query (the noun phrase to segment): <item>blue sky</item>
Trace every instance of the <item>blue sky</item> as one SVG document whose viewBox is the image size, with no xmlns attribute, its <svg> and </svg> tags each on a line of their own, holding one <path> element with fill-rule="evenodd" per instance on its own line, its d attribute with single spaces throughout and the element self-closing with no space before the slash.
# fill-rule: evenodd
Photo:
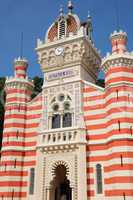
<svg viewBox="0 0 133 200">
<path fill-rule="evenodd" d="M 37 75 L 41 76 L 41 72 L 40 67 L 37 63 L 37 59 L 35 50 L 37 37 L 43 39 L 45 35 L 46 31 L 53 21 L 55 20 L 59 13 L 59 8 L 61 4 L 64 6 L 64 10 L 66 11 L 67 4 L 67 0 L 0 0 L 0 76 L 9 76 L 13 75 L 13 60 L 20 55 L 20 43 L 21 31 L 24 35 L 24 40 L 23 44 L 24 48 L 24 57 L 28 58 L 29 64 L 29 68 L 28 72 L 30 77 Z M 88 11 L 90 11 L 93 19 L 93 36 L 95 45 L 101 52 L 103 56 L 110 50 L 109 36 L 116 28 L 116 9 L 118 4 L 119 9 L 118 9 L 120 25 L 121 29 L 122 29 L 128 33 L 128 39 L 129 41 L 128 46 L 129 50 L 133 50 L 133 0 L 73 0 L 75 6 L 74 11 L 81 19 L 83 22 L 87 17 Z"/>
</svg>

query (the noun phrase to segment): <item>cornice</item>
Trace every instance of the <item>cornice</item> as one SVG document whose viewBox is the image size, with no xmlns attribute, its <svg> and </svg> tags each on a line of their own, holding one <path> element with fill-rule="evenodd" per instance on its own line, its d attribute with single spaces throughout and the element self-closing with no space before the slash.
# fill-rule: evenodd
<svg viewBox="0 0 133 200">
<path fill-rule="evenodd" d="M 116 53 L 110 54 L 108 53 L 106 57 L 102 59 L 102 66 L 101 64 L 103 71 L 104 69 L 105 74 L 107 72 L 110 66 L 119 66 L 124 65 L 129 67 L 133 67 L 133 51 L 132 53 L 126 52 L 124 53 Z"/>
<path fill-rule="evenodd" d="M 106 91 L 105 90 L 105 88 L 103 88 L 97 85 L 90 82 L 88 82 L 84 80 L 83 79 L 84 84 L 87 84 L 89 86 L 101 91 L 102 92 Z"/>
<path fill-rule="evenodd" d="M 6 79 L 5 87 L 10 87 L 11 88 L 18 87 L 25 88 L 25 87 L 31 90 L 33 89 L 34 85 L 32 81 L 33 80 L 29 80 L 28 77 L 25 79 L 13 77 L 10 77 Z"/>
</svg>

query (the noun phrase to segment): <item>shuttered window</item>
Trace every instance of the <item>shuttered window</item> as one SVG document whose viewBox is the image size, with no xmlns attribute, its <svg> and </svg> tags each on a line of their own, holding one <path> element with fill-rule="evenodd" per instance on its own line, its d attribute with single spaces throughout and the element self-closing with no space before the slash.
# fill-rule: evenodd
<svg viewBox="0 0 133 200">
<path fill-rule="evenodd" d="M 53 114 L 52 121 L 52 129 L 60 128 L 60 123 L 61 125 L 60 119 L 60 115 L 59 114 L 55 114 L 54 116 Z"/>
<path fill-rule="evenodd" d="M 97 188 L 97 192 L 98 194 L 102 194 L 103 193 L 103 189 L 102 176 L 102 166 L 99 164 L 97 164 L 96 167 L 96 177 L 97 181 L 96 179 Z"/>
<path fill-rule="evenodd" d="M 36 169 L 32 168 L 30 170 L 30 177 L 29 190 L 29 194 L 32 195 L 34 194 L 34 184 L 35 174 L 35 170 Z"/>
<path fill-rule="evenodd" d="M 72 125 L 72 114 L 70 113 L 65 113 L 63 116 L 63 127 L 71 127 Z"/>
<path fill-rule="evenodd" d="M 64 38 L 66 30 L 66 24 L 65 20 L 62 20 L 59 24 L 59 39 Z"/>
</svg>

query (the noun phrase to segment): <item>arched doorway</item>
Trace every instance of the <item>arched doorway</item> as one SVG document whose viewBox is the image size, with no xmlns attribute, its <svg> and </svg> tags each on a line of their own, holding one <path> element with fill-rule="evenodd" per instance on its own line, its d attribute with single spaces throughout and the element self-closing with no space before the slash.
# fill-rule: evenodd
<svg viewBox="0 0 133 200">
<path fill-rule="evenodd" d="M 70 186 L 70 182 L 67 178 L 67 171 L 65 166 L 63 165 L 58 165 L 55 169 L 54 174 L 55 176 L 52 182 L 51 183 L 51 189 L 50 196 L 50 200 L 72 200 L 72 191 Z"/>
</svg>

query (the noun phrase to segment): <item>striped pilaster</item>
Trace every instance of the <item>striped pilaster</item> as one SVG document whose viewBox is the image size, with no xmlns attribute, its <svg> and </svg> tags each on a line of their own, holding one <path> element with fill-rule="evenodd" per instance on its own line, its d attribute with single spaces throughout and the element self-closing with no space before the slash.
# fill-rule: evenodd
<svg viewBox="0 0 133 200">
<path fill-rule="evenodd" d="M 99 163 L 103 165 L 103 159 L 102 161 L 103 152 L 97 149 L 99 145 L 104 143 L 104 138 L 103 136 L 106 131 L 106 113 L 104 109 L 104 90 L 101 88 L 94 85 L 88 84 L 90 83 L 85 83 L 83 91 L 83 103 L 84 117 L 87 135 L 86 136 L 87 140 L 86 153 L 87 159 L 86 157 L 87 165 L 87 195 L 88 199 L 93 199 L 91 200 L 98 198 L 98 197 L 96 189 L 96 165 L 99 164 Z"/>
</svg>

